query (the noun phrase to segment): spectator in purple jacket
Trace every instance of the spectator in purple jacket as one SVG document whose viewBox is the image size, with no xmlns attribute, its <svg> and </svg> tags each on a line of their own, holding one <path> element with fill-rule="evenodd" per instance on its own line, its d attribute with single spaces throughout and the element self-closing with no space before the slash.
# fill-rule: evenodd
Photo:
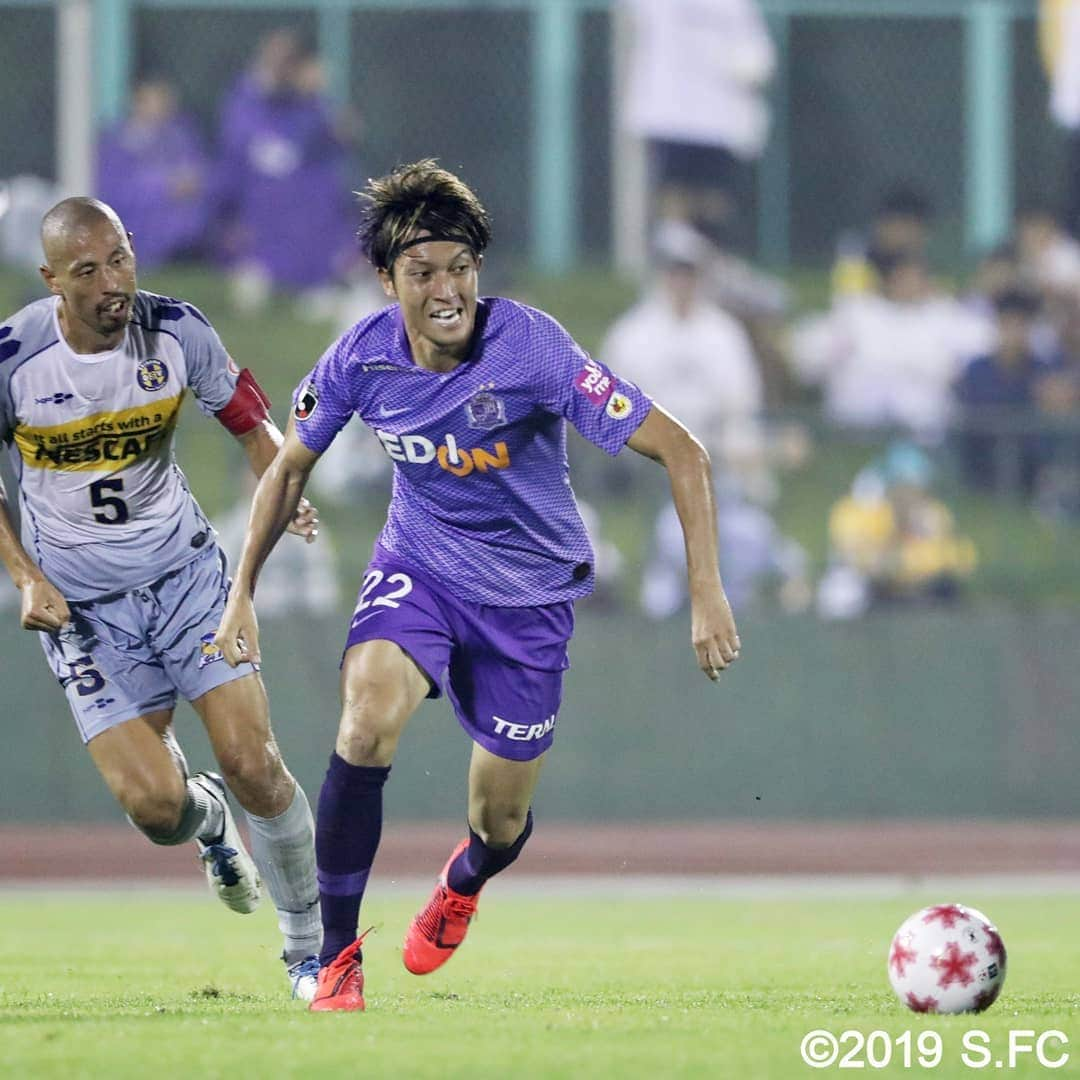
<svg viewBox="0 0 1080 1080">
<path fill-rule="evenodd" d="M 319 290 L 338 281 L 353 255 L 355 225 L 350 203 L 345 142 L 337 130 L 324 91 L 319 59 L 303 51 L 295 31 L 279 28 L 262 41 L 252 66 L 238 81 L 224 103 L 221 120 L 222 181 L 227 257 L 235 273 L 234 300 L 242 307 L 258 308 L 275 288 L 296 292 Z"/>
<path fill-rule="evenodd" d="M 130 114 L 125 120 L 102 135 L 98 147 L 97 194 L 112 205 L 133 234 L 141 270 L 201 253 L 211 212 L 210 163 L 200 132 L 192 119 L 180 110 L 173 87 L 163 79 L 149 78 L 139 83 L 132 94 Z"/>
</svg>

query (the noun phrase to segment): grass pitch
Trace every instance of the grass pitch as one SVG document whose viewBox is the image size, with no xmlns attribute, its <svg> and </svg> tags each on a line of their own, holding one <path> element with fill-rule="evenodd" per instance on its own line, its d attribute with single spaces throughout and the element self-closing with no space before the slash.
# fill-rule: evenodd
<svg viewBox="0 0 1080 1080">
<path fill-rule="evenodd" d="M 816 1074 L 800 1059 L 800 1041 L 809 1030 L 887 1032 L 891 1039 L 932 1030 L 941 1036 L 942 1060 L 934 1068 L 906 1067 L 895 1043 L 889 1067 L 869 1069 L 877 1075 L 971 1076 L 977 1070 L 960 1060 L 964 1032 L 983 1029 L 1008 1076 L 1045 1076 L 1048 1070 L 1026 1053 L 1011 1070 L 1005 1052 L 1009 1029 L 1060 1030 L 1070 1044 L 1047 1044 L 1055 1059 L 1072 1056 L 1054 1075 L 1080 1075 L 1080 896 L 908 895 L 888 900 L 852 898 L 726 899 L 703 895 L 620 899 L 617 892 L 588 896 L 500 891 L 497 882 L 487 893 L 466 947 L 443 970 L 422 979 L 407 975 L 400 963 L 400 936 L 425 892 L 380 897 L 377 885 L 364 916 L 377 926 L 365 952 L 368 1010 L 362 1015 L 313 1015 L 287 997 L 272 909 L 244 918 L 223 910 L 207 893 L 0 893 L 0 1076 L 11 1077 L 469 1077 L 798 1077 Z M 957 899 L 979 908 L 996 921 L 1010 954 L 1004 995 L 980 1017 L 920 1017 L 905 1011 L 894 999 L 885 977 L 885 954 L 892 934 L 903 918 L 924 904 Z"/>
</svg>

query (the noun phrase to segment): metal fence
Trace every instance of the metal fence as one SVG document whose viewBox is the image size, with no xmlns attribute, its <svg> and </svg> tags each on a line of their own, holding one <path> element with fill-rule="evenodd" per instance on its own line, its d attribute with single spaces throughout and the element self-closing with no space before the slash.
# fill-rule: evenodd
<svg viewBox="0 0 1080 1080">
<path fill-rule="evenodd" d="M 629 187 L 639 149 L 615 138 L 613 119 L 619 62 L 612 0 L 307 0 L 212 3 L 202 0 L 5 0 L 0 3 L 0 143 L 4 148 L 3 175 L 35 173 L 79 189 L 80 151 L 98 126 L 122 115 L 133 78 L 150 70 L 170 76 L 212 138 L 220 96 L 245 64 L 260 34 L 273 26 L 294 25 L 312 39 L 328 64 L 332 96 L 355 105 L 365 118 L 356 176 L 386 169 L 401 159 L 430 153 L 461 169 L 485 195 L 499 220 L 501 236 L 533 266 L 554 272 L 585 261 L 609 263 L 641 228 L 642 208 Z M 775 266 L 825 257 L 840 229 L 865 220 L 884 187 L 900 177 L 926 188 L 938 208 L 943 251 L 974 251 L 1004 235 L 1015 202 L 1058 197 L 1063 157 L 1061 141 L 1047 118 L 1047 88 L 1038 60 L 1033 0 L 760 0 L 779 48 L 780 67 L 772 86 L 774 132 L 757 174 L 757 253 Z"/>
</svg>

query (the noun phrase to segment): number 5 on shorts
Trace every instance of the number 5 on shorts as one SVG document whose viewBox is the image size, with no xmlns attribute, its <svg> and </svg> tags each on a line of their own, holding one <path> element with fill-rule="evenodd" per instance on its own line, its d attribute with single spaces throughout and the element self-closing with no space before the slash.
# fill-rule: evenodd
<svg viewBox="0 0 1080 1080">
<path fill-rule="evenodd" d="M 93 660 L 91 656 L 85 655 L 67 663 L 72 673 L 69 679 L 63 681 L 64 686 L 71 682 L 76 683 L 76 691 L 79 696 L 86 696 L 97 692 L 105 686 L 106 680 L 93 665 Z"/>
</svg>

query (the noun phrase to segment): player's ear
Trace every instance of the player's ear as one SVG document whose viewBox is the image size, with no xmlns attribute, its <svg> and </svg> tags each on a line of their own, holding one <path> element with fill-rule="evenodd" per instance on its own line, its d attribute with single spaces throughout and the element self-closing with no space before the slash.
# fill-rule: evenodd
<svg viewBox="0 0 1080 1080">
<path fill-rule="evenodd" d="M 396 288 L 394 284 L 392 273 L 385 269 L 380 268 L 377 272 L 379 280 L 385 295 L 392 299 L 396 299 L 397 295 Z"/>
<path fill-rule="evenodd" d="M 60 295 L 61 291 L 55 274 L 47 264 L 43 264 L 39 266 L 39 272 L 42 278 L 50 292 L 56 295 Z"/>
</svg>

